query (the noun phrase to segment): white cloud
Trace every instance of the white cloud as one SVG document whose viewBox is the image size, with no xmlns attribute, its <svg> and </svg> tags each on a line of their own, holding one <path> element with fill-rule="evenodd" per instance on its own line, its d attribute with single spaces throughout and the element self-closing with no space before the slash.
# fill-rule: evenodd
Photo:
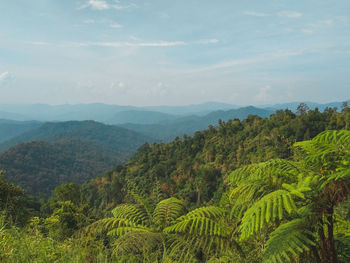
<svg viewBox="0 0 350 263">
<path fill-rule="evenodd" d="M 110 8 L 110 5 L 104 0 L 88 0 L 86 4 L 82 5 L 79 9 L 82 9 L 90 7 L 91 9 L 96 10 L 105 10 Z"/>
<path fill-rule="evenodd" d="M 27 41 L 26 43 L 33 45 L 40 46 L 50 45 L 50 43 L 42 41 Z"/>
<path fill-rule="evenodd" d="M 302 15 L 303 14 L 298 12 L 292 11 L 280 11 L 282 12 L 278 12 L 277 15 L 281 17 L 294 18 L 300 18 Z"/>
<path fill-rule="evenodd" d="M 7 87 L 10 83 L 14 81 L 14 77 L 8 72 L 7 71 L 0 74 L 0 87 Z"/>
<path fill-rule="evenodd" d="M 111 24 L 110 27 L 113 28 L 122 28 L 123 26 L 123 25 L 115 23 L 113 24 Z"/>
<path fill-rule="evenodd" d="M 219 40 L 214 38 L 212 39 L 203 39 L 195 42 L 195 43 L 200 44 L 215 44 L 219 42 Z"/>
<path fill-rule="evenodd" d="M 269 61 L 282 59 L 295 56 L 301 55 L 308 51 L 311 52 L 316 50 L 297 49 L 295 50 L 278 50 L 272 53 L 267 53 L 254 57 L 250 58 L 236 59 L 234 60 L 224 61 L 205 67 L 204 67 L 191 71 L 192 73 L 197 72 L 216 70 L 221 69 L 239 66 L 249 65 L 263 63 Z"/>
<path fill-rule="evenodd" d="M 111 6 L 113 8 L 117 10 L 120 10 L 132 8 L 136 8 L 137 6 L 136 4 L 132 3 L 131 3 L 127 5 L 123 5 L 119 2 L 121 1 L 115 0 L 115 4 Z"/>
<path fill-rule="evenodd" d="M 92 8 L 90 9 L 97 10 L 105 10 L 112 9 L 121 10 L 126 9 L 133 8 L 137 7 L 137 5 L 133 3 L 131 3 L 127 5 L 122 5 L 119 0 L 115 0 L 113 5 L 109 3 L 105 0 L 88 0 L 87 2 L 78 8 L 79 9 Z"/>
<path fill-rule="evenodd" d="M 212 39 L 203 39 L 195 41 L 188 42 L 182 41 L 152 41 L 148 42 L 132 36 L 128 36 L 132 41 L 108 42 L 69 42 L 53 43 L 45 42 L 29 41 L 25 43 L 32 45 L 48 45 L 56 47 L 107 47 L 111 48 L 128 47 L 172 47 L 176 46 L 195 45 L 217 44 L 220 41 L 214 38 Z M 123 25 L 115 24 L 109 25 L 113 28 L 121 28 Z"/>
<path fill-rule="evenodd" d="M 160 41 L 156 42 L 141 42 L 137 43 L 125 42 L 92 42 L 82 43 L 82 45 L 89 46 L 111 47 L 165 47 L 174 46 L 185 45 L 187 44 L 183 41 L 172 41 L 174 42 L 168 41 Z"/>
<path fill-rule="evenodd" d="M 95 20 L 93 19 L 87 19 L 83 21 L 85 24 L 94 24 L 95 22 Z"/>
<path fill-rule="evenodd" d="M 268 14 L 259 12 L 251 11 L 247 11 L 243 13 L 246 14 L 244 15 L 259 17 L 264 17 L 269 16 Z"/>
<path fill-rule="evenodd" d="M 315 24 L 313 25 L 316 27 L 323 27 L 328 26 L 326 27 L 331 26 L 334 24 L 334 21 L 330 19 L 326 19 L 328 20 L 321 20 L 319 21 Z"/>
<path fill-rule="evenodd" d="M 0 82 L 4 81 L 9 78 L 10 75 L 9 72 L 4 72 L 0 74 Z"/>
<path fill-rule="evenodd" d="M 301 32 L 305 33 L 306 34 L 312 34 L 313 32 L 313 31 L 309 29 L 304 28 L 300 30 L 302 31 Z"/>
</svg>

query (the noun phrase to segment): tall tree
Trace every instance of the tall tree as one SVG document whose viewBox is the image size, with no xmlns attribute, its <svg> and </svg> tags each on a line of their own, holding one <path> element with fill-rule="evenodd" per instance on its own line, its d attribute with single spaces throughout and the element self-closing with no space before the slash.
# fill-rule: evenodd
<svg viewBox="0 0 350 263">
<path fill-rule="evenodd" d="M 303 103 L 300 103 L 297 107 L 296 111 L 298 115 L 303 115 L 307 114 L 307 113 L 310 109 L 307 104 Z"/>
</svg>

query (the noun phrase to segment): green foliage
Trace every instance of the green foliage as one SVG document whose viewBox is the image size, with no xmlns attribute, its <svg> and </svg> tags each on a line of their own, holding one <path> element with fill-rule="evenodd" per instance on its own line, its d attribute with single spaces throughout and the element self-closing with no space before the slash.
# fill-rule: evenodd
<svg viewBox="0 0 350 263">
<path fill-rule="evenodd" d="M 19 187 L 9 183 L 5 180 L 4 176 L 3 171 L 0 170 L 0 216 L 3 216 L 7 224 L 12 225 L 12 224 L 19 225 L 23 225 L 28 221 L 29 217 L 36 214 L 40 208 L 37 203 L 34 199 L 27 196 L 23 190 Z"/>
<path fill-rule="evenodd" d="M 228 179 L 232 187 L 231 194 L 233 206 L 237 206 L 235 199 L 238 194 L 245 196 L 237 199 L 252 198 L 250 202 L 244 203 L 247 207 L 242 217 L 240 227 L 241 239 L 245 240 L 264 229 L 271 229 L 277 225 L 277 227 L 267 238 L 266 246 L 264 250 L 264 262 L 293 262 L 312 249 L 314 251 L 308 254 L 308 260 L 318 261 L 322 258 L 326 262 L 337 262 L 337 254 L 335 250 L 334 235 L 334 226 L 340 227 L 334 224 L 334 208 L 343 202 L 349 197 L 350 173 L 350 131 L 342 131 L 327 131 L 320 134 L 311 140 L 297 143 L 294 145 L 302 151 L 296 155 L 300 158 L 297 162 L 274 160 L 241 168 L 231 173 Z M 258 195 L 252 193 L 253 187 L 247 187 L 253 183 L 265 187 Z M 278 177 L 272 181 L 271 177 Z M 244 202 L 239 201 L 238 206 Z"/>
<path fill-rule="evenodd" d="M 83 227 L 89 223 L 89 219 L 83 214 L 82 207 L 78 207 L 74 205 L 71 201 L 66 201 L 62 202 L 58 202 L 59 207 L 54 210 L 53 214 L 49 217 L 45 219 L 44 223 L 44 227 L 47 232 L 48 236 L 56 240 L 62 240 L 66 239 L 70 237 L 79 229 Z"/>
<path fill-rule="evenodd" d="M 0 145 L 0 151 L 5 151 L 0 154 L 0 167 L 6 171 L 6 178 L 11 182 L 19 185 L 28 192 L 32 194 L 44 194 L 48 196 L 55 187 L 63 183 L 73 182 L 77 184 L 81 184 L 86 181 L 99 175 L 106 170 L 126 161 L 138 148 L 149 139 L 151 139 L 136 132 L 119 127 L 100 123 L 92 121 L 69 121 L 71 122 L 46 123 L 35 129 L 29 131 L 1 144 Z"/>
<path fill-rule="evenodd" d="M 333 127 L 346 127 L 348 110 L 340 114 L 330 108 L 322 114 L 317 109 L 298 116 L 289 111 L 279 111 L 267 119 L 251 116 L 243 121 L 235 120 L 219 123 L 219 127 L 210 127 L 205 131 L 195 133 L 193 137 L 178 138 L 169 144 L 145 144 L 130 161 L 85 184 L 80 190 L 76 184 L 65 184 L 56 188 L 47 206 L 51 215 L 46 218 L 33 217 L 27 227 L 19 229 L 12 227 L 10 220 L 3 216 L 0 226 L 0 262 L 238 262 L 297 262 L 302 263 L 319 262 L 332 263 L 349 261 L 350 212 L 348 203 L 350 180 L 350 152 L 349 131 L 321 131 Z M 3 209 L 12 207 L 17 209 L 5 211 L 13 214 L 12 218 L 19 218 L 24 209 L 18 209 L 19 201 L 29 199 L 24 195 L 19 195 L 18 188 L 9 184 L 0 175 L 0 187 L 12 195 L 5 194 L 0 201 Z M 293 147 L 294 142 L 306 138 L 311 140 L 298 143 Z M 107 213 L 110 217 L 104 218 Z"/>
<path fill-rule="evenodd" d="M 276 263 L 294 262 L 294 259 L 298 258 L 300 254 L 306 251 L 310 251 L 310 246 L 314 246 L 316 245 L 314 241 L 313 234 L 311 231 L 305 230 L 304 226 L 305 222 L 301 219 L 295 219 L 277 227 L 271 234 L 264 251 L 264 257 L 263 259 L 265 263 L 271 262 Z"/>
<path fill-rule="evenodd" d="M 241 232 L 241 238 L 245 239 L 249 237 L 264 227 L 266 223 L 273 222 L 277 220 L 282 220 L 284 217 L 284 210 L 290 214 L 296 211 L 297 209 L 293 199 L 291 195 L 288 191 L 282 190 L 278 190 L 273 192 L 266 195 L 251 206 L 245 213 L 242 219 L 242 223 L 240 228 Z"/>
<path fill-rule="evenodd" d="M 218 127 L 210 126 L 206 130 L 194 133 L 192 137 L 186 136 L 178 138 L 167 144 L 160 143 L 144 144 L 128 163 L 93 180 L 84 186 L 84 193 L 88 201 L 93 205 L 103 210 L 111 208 L 121 203 L 130 202 L 130 182 L 142 189 L 153 201 L 159 201 L 159 194 L 164 198 L 172 196 L 183 199 L 191 209 L 219 200 L 226 186 L 223 179 L 229 172 L 248 164 L 266 162 L 264 165 L 260 164 L 255 167 L 256 171 L 251 179 L 258 179 L 242 187 L 250 191 L 254 198 L 259 198 L 265 193 L 279 189 L 282 183 L 294 183 L 293 173 L 304 167 L 296 167 L 295 163 L 286 161 L 292 159 L 295 149 L 292 145 L 297 141 L 313 138 L 321 132 L 334 127 L 338 129 L 350 127 L 350 112 L 339 113 L 332 109 L 328 109 L 321 113 L 318 109 L 308 111 L 305 115 L 297 115 L 288 110 L 279 110 L 268 118 L 262 118 L 251 115 L 246 119 L 242 121 L 235 119 L 219 123 Z M 270 177 L 261 177 L 258 171 L 265 165 L 271 167 Z M 235 213 L 242 213 L 250 205 L 248 197 L 242 204 Z M 229 175 L 229 183 L 238 183 L 238 179 L 245 174 L 243 169 L 234 182 L 230 181 L 233 177 Z M 281 171 L 272 171 L 274 167 Z M 280 165 L 272 164 L 280 161 Z M 271 186 L 270 181 L 275 182 Z"/>
<path fill-rule="evenodd" d="M 159 202 L 156 207 L 153 214 L 153 220 L 156 225 L 161 229 L 163 229 L 168 226 L 172 223 L 180 216 L 185 213 L 185 206 L 183 202 L 175 198 L 168 198 L 170 199 L 166 199 Z"/>
<path fill-rule="evenodd" d="M 6 179 L 13 183 L 18 184 L 31 194 L 44 194 L 48 196 L 53 190 L 57 186 L 63 183 L 73 182 L 77 184 L 81 184 L 85 181 L 97 176 L 105 170 L 110 168 L 118 162 L 116 158 L 104 151 L 96 145 L 89 142 L 76 139 L 69 139 L 51 143 L 37 141 L 20 144 L 11 148 L 0 155 L 0 165 L 6 172 Z"/>
</svg>

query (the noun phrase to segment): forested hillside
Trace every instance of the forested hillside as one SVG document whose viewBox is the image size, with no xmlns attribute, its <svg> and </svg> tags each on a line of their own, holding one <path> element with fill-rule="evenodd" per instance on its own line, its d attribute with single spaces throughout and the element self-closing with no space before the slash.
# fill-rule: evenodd
<svg viewBox="0 0 350 263">
<path fill-rule="evenodd" d="M 40 141 L 36 141 L 20 144 L 11 148 L 0 155 L 0 165 L 1 169 L 6 171 L 5 177 L 8 181 L 20 186 L 30 194 L 39 195 L 41 194 L 50 195 L 53 189 L 61 184 L 72 182 L 80 184 L 100 174 L 104 171 L 111 168 L 117 164 L 121 164 L 127 159 L 128 154 L 120 156 L 111 154 L 103 149 L 98 145 L 91 142 L 77 139 L 63 139 L 52 143 Z"/>
<path fill-rule="evenodd" d="M 279 110 L 268 118 L 262 118 L 251 115 L 243 121 L 236 119 L 225 122 L 219 122 L 219 127 L 210 126 L 206 130 L 195 133 L 193 137 L 178 138 L 167 144 L 144 144 L 126 165 L 117 167 L 114 171 L 107 172 L 103 177 L 94 179 L 83 187 L 88 200 L 96 207 L 113 207 L 119 202 L 127 201 L 127 194 L 130 189 L 136 186 L 148 195 L 154 196 L 158 190 L 165 196 L 175 196 L 185 200 L 192 205 L 206 203 L 212 200 L 218 201 L 223 187 L 223 179 L 228 172 L 242 165 L 264 161 L 274 158 L 292 158 L 292 146 L 295 142 L 310 139 L 326 129 L 350 129 L 350 110 L 346 109 L 343 113 L 336 112 L 332 107 L 322 112 L 316 109 L 297 115 L 288 110 Z"/>
<path fill-rule="evenodd" d="M 350 108 L 344 107 L 340 113 L 330 107 L 324 111 L 304 109 L 297 115 L 288 110 L 280 110 L 266 118 L 251 115 L 243 120 L 220 121 L 218 127 L 210 126 L 206 130 L 195 133 L 193 137 L 185 136 L 166 144 L 162 143 L 144 144 L 126 164 L 121 165 L 86 183 L 81 187 L 71 183 L 57 186 L 48 201 L 40 204 L 31 199 L 19 188 L 7 183 L 0 174 L 0 205 L 3 212 L 0 223 L 0 260 L 7 262 L 73 262 L 229 262 L 237 263 L 250 262 L 345 263 L 350 261 L 350 204 L 348 199 L 350 182 Z M 52 144 L 40 143 L 36 146 L 48 150 L 60 142 Z M 26 153 L 28 143 L 19 146 Z M 53 154 L 52 162 L 61 159 Z M 22 226 L 18 228 L 9 225 Z"/>
<path fill-rule="evenodd" d="M 4 119 L 0 119 L 0 143 L 10 139 L 30 130 L 40 127 L 42 123 L 35 121 L 28 121 L 24 122 L 8 120 Z"/>
<path fill-rule="evenodd" d="M 7 180 L 20 186 L 30 194 L 42 194 L 49 195 L 55 187 L 63 183 L 73 182 L 79 184 L 84 182 L 99 175 L 104 171 L 127 161 L 140 146 L 151 139 L 136 132 L 119 127 L 110 125 L 106 125 L 92 121 L 79 122 L 73 121 L 71 122 L 49 123 L 43 124 L 36 128 L 15 137 L 2 143 L 0 146 L 2 153 L 0 153 L 0 169 L 5 170 L 5 176 Z"/>
<path fill-rule="evenodd" d="M 107 125 L 93 121 L 70 121 L 68 122 L 46 123 L 36 129 L 30 130 L 0 144 L 0 150 L 4 150 L 10 147 L 23 142 L 28 142 L 38 140 L 52 142 L 63 139 L 78 139 L 87 140 L 97 144 L 104 148 L 104 150 L 114 154 L 127 153 L 132 153 L 143 143 L 153 139 L 133 131 L 120 127 L 111 125 Z"/>
</svg>

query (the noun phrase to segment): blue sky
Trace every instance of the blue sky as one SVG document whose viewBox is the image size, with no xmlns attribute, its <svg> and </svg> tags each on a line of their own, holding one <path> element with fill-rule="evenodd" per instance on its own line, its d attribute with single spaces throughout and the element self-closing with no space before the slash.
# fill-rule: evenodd
<svg viewBox="0 0 350 263">
<path fill-rule="evenodd" d="M 0 103 L 47 103 L 51 104 L 99 102 L 126 105 L 180 105 L 216 101 L 242 105 L 259 105 L 295 101 L 329 102 L 350 99 L 350 0 L 329 1 L 302 0 L 258 0 L 254 1 L 224 0 L 217 1 L 207 0 L 118 0 L 1 0 L 0 8 Z"/>
</svg>

